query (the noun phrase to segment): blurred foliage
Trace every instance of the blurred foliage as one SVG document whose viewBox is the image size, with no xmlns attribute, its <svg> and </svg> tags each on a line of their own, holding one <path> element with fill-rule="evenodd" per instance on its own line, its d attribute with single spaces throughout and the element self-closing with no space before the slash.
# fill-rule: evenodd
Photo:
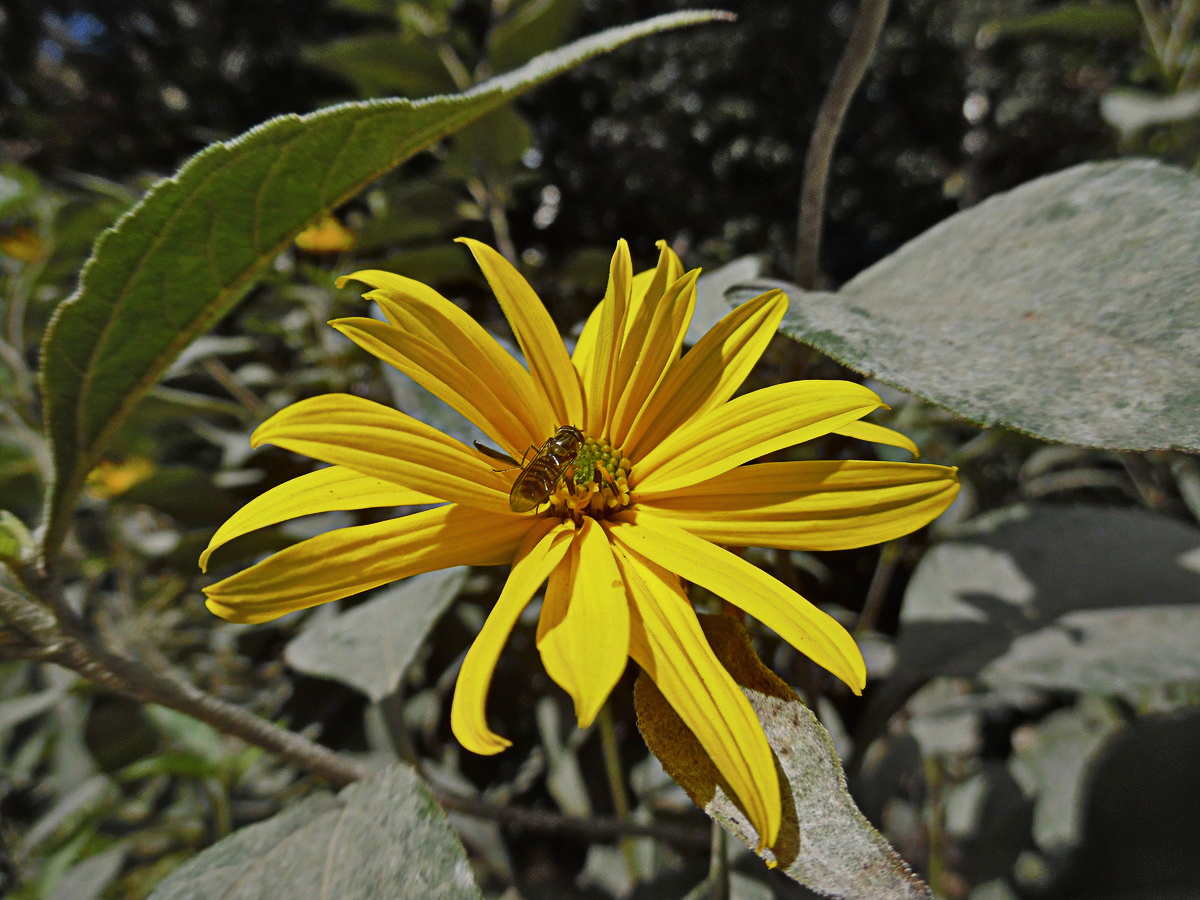
<svg viewBox="0 0 1200 900">
<path fill-rule="evenodd" d="M 567 330 L 597 298 L 613 237 L 626 236 L 643 264 L 663 237 L 697 266 L 763 253 L 768 275 L 788 272 L 804 144 L 855 7 L 844 0 L 795 4 L 732 2 L 739 24 L 656 38 L 590 63 L 382 179 L 337 214 L 354 247 L 291 249 L 213 334 L 194 343 L 119 433 L 85 495 L 66 557 L 79 573 L 64 589 L 111 646 L 183 672 L 197 686 L 351 753 L 420 762 L 427 781 L 494 801 L 585 815 L 612 812 L 594 731 L 576 731 L 567 702 L 543 673 L 530 627 L 515 631 L 497 672 L 490 712 L 516 746 L 495 759 L 465 755 L 449 737 L 448 704 L 458 663 L 501 584 L 499 572 L 475 571 L 389 695 L 374 703 L 352 687 L 299 672 L 284 663 L 289 644 L 337 622 L 329 608 L 250 628 L 217 623 L 200 605 L 195 560 L 213 530 L 240 503 L 301 472 L 299 459 L 274 448 L 249 449 L 248 434 L 266 415 L 303 396 L 342 390 L 392 403 L 456 432 L 436 406 L 323 326 L 330 317 L 363 313 L 357 292 L 333 290 L 335 275 L 366 266 L 394 269 L 452 292 L 483 323 L 500 328 L 497 310 L 451 237 L 462 232 L 513 247 Z M 1031 684 L 979 677 L 982 660 L 958 670 L 925 670 L 901 692 L 918 659 L 939 658 L 910 626 L 938 580 L 925 547 L 975 515 L 1035 500 L 1053 508 L 1101 504 L 1184 530 L 1178 550 L 1193 565 L 1200 473 L 1195 457 L 1050 447 L 1000 428 L 981 433 L 926 403 L 891 394 L 892 425 L 915 437 L 929 460 L 962 466 L 964 497 L 934 532 L 879 550 L 750 556 L 850 622 L 868 605 L 861 637 L 875 680 L 898 675 L 864 706 L 836 693 L 817 705 L 849 765 L 858 803 L 945 897 L 1159 896 L 1194 884 L 1193 846 L 1197 686 L 1163 676 L 1139 693 L 1079 680 Z M 38 522 L 49 466 L 35 387 L 39 342 L 57 304 L 69 294 L 96 235 L 191 152 L 281 112 L 307 112 L 333 100 L 456 91 L 574 36 L 684 4 L 587 0 L 234 3 L 133 4 L 96 0 L 60 6 L 13 0 L 0 9 L 0 505 L 22 523 Z M 897 5 L 835 156 L 825 266 L 839 283 L 962 207 L 1067 165 L 1137 151 L 1194 168 L 1200 158 L 1200 121 L 1186 99 L 1196 88 L 1197 36 L 1187 0 L 1135 4 L 917 0 Z M 17 897 L 144 897 L 172 870 L 218 838 L 282 810 L 315 787 L 287 766 L 179 714 L 135 705 L 59 669 L 10 660 L 0 664 L 0 892 Z M 613 896 L 635 886 L 624 854 L 568 835 L 507 831 L 484 819 L 458 819 L 477 879 L 492 896 L 513 884 L 522 896 Z M 613 710 L 636 817 L 705 826 L 637 740 L 625 682 Z M 705 876 L 705 853 L 636 840 L 640 896 L 681 896 Z M 961 579 L 986 559 L 1004 571 L 1037 572 L 1046 546 L 1014 548 L 1001 537 L 954 536 L 941 560 Z M 369 510 L 270 528 L 219 551 L 213 567 L 226 570 L 331 525 L 373 521 Z M 951 624 L 950 644 L 972 644 L 981 608 L 991 637 L 1031 623 L 967 581 L 957 592 L 978 604 Z M 754 634 L 758 651 L 789 684 L 813 684 L 809 663 L 768 635 Z M 756 896 L 804 896 L 743 854 L 734 877 Z M 1106 512 L 1109 562 L 1146 553 L 1162 540 L 1128 541 Z M 1106 622 L 1053 622 L 1090 650 Z M 794 364 L 795 346 L 782 341 L 759 378 L 778 378 Z M 1141 90 L 1133 120 L 1110 100 L 1131 86 Z M 29 539 L 3 519 L 0 553 Z M 814 376 L 841 374 L 832 361 L 810 359 Z M 819 450 L 835 458 L 851 444 L 833 437 Z M 1156 101 L 1184 97 L 1166 113 Z"/>
</svg>

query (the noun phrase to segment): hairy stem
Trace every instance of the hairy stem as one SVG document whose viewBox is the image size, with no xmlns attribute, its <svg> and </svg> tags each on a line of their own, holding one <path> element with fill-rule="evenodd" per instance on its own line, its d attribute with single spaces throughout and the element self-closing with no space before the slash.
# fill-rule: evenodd
<svg viewBox="0 0 1200 900">
<path fill-rule="evenodd" d="M 94 683 L 142 702 L 156 703 L 179 711 L 270 752 L 289 763 L 336 786 L 343 786 L 370 774 L 370 769 L 296 733 L 280 727 L 241 708 L 206 693 L 195 686 L 96 644 L 72 637 L 62 642 L 46 655 L 49 660 L 77 672 Z"/>
<path fill-rule="evenodd" d="M 67 622 L 59 623 L 42 594 L 51 590 L 49 581 L 26 569 L 21 580 L 38 596 L 41 603 L 0 586 L 0 617 L 9 627 L 0 630 L 0 659 L 24 659 L 56 663 L 111 691 L 144 703 L 157 703 L 193 717 L 268 751 L 294 766 L 339 787 L 370 775 L 371 768 L 208 694 L 183 680 L 102 646 L 81 632 L 83 621 L 71 611 Z M 617 818 L 571 816 L 543 811 L 522 809 L 468 798 L 430 786 L 442 807 L 475 817 L 492 820 L 511 830 L 575 835 L 583 841 L 611 840 L 629 836 L 646 836 L 684 847 L 702 847 L 707 840 L 699 829 L 669 824 L 642 824 Z"/>
<path fill-rule="evenodd" d="M 834 148 L 850 103 L 869 65 L 889 9 L 890 0 L 861 0 L 859 11 L 844 51 L 822 102 L 810 141 L 800 195 L 794 275 L 794 282 L 807 290 L 815 286 L 819 270 L 819 256 L 830 166 Z"/>
<path fill-rule="evenodd" d="M 111 691 L 144 703 L 155 703 L 177 710 L 266 750 L 298 768 L 340 787 L 370 774 L 370 768 L 203 691 L 188 682 L 107 648 L 91 637 L 82 619 L 62 601 L 51 579 L 27 569 L 18 575 L 36 601 L 0 587 L 0 613 L 20 640 L 9 640 L 8 656 L 54 662 Z"/>
</svg>

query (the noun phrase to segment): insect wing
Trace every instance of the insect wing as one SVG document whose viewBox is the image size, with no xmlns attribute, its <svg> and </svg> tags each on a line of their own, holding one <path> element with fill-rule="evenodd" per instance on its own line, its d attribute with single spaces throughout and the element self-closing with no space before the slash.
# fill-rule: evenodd
<svg viewBox="0 0 1200 900">
<path fill-rule="evenodd" d="M 509 495 L 511 509 L 516 512 L 526 512 L 534 509 L 540 504 L 547 501 L 568 468 L 574 463 L 584 439 L 583 433 L 575 426 L 563 426 L 538 448 L 532 460 L 525 466 L 515 479 Z"/>
<path fill-rule="evenodd" d="M 549 449 L 553 439 L 549 439 L 541 446 L 532 459 L 517 476 L 511 488 L 509 497 L 511 509 L 516 512 L 527 512 L 546 502 L 553 491 L 567 463 L 560 465 Z"/>
</svg>

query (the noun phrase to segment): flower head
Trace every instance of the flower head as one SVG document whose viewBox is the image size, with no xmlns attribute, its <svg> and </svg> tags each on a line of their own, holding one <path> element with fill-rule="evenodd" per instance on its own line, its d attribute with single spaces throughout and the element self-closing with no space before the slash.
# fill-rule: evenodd
<svg viewBox="0 0 1200 900">
<path fill-rule="evenodd" d="M 547 673 L 572 697 L 580 726 L 590 724 L 631 658 L 651 677 L 715 762 L 766 845 L 778 831 L 782 805 L 771 751 L 748 701 L 709 648 L 682 584 L 695 582 L 766 625 L 857 692 L 865 686 L 865 664 L 853 640 L 833 618 L 723 545 L 818 550 L 855 548 L 902 535 L 927 523 L 948 506 L 958 488 L 955 470 L 931 465 L 866 461 L 750 462 L 769 453 L 834 432 L 914 449 L 905 437 L 860 419 L 884 404 L 870 389 L 848 381 L 798 381 L 733 396 L 773 336 L 787 305 L 783 293 L 771 290 L 732 311 L 685 354 L 681 348 L 695 302 L 698 271 L 684 273 L 676 255 L 662 243 L 657 268 L 634 276 L 624 241 L 612 258 L 607 290 L 570 354 L 540 300 L 516 270 L 489 246 L 464 239 L 498 298 L 527 363 L 523 366 L 462 310 L 424 284 L 379 270 L 354 273 L 389 321 L 349 317 L 330 324 L 361 347 L 407 374 L 469 419 L 489 440 L 522 465 L 498 472 L 493 451 L 470 448 L 402 412 L 347 394 L 303 399 L 269 418 L 253 435 L 254 444 L 271 443 L 331 464 L 270 490 L 239 511 L 217 532 L 201 560 L 233 537 L 293 517 L 317 512 L 436 503 L 444 505 L 377 523 L 343 528 L 303 541 L 207 588 L 209 610 L 235 622 L 260 622 L 415 574 L 458 564 L 512 564 L 507 583 L 463 662 L 452 705 L 452 727 L 460 743 L 476 753 L 495 754 L 510 743 L 489 728 L 485 712 L 488 687 L 502 648 L 524 607 L 545 583 L 536 641 Z"/>
</svg>

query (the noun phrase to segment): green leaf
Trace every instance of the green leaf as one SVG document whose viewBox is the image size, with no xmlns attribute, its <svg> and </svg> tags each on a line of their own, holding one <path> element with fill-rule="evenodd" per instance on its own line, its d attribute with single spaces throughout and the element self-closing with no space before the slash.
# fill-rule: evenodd
<svg viewBox="0 0 1200 900">
<path fill-rule="evenodd" d="M 757 658 L 742 624 L 726 616 L 700 615 L 700 622 L 717 657 L 744 691 L 762 725 L 775 756 L 783 801 L 782 822 L 778 838 L 769 851 L 782 872 L 814 891 L 825 896 L 927 900 L 933 896 L 859 810 L 848 792 L 845 777 L 830 735 L 796 694 Z M 639 728 L 651 752 L 662 762 L 665 770 L 711 818 L 754 850 L 759 838 L 705 751 L 644 672 L 637 679 L 635 694 Z"/>
<path fill-rule="evenodd" d="M 382 252 L 398 244 L 425 239 L 442 238 L 460 217 L 458 211 L 462 198 L 455 184 L 429 176 L 418 181 L 395 186 L 386 195 L 386 208 L 369 218 L 358 231 L 356 254 L 364 256 Z"/>
<path fill-rule="evenodd" d="M 1140 36 L 1143 26 L 1142 18 L 1132 4 L 1067 3 L 1052 8 L 1031 13 L 992 20 L 979 29 L 977 45 L 987 46 L 1002 38 L 1034 36 L 1057 37 L 1071 39 L 1135 39 Z"/>
<path fill-rule="evenodd" d="M 7 510 L 0 509 L 0 563 L 20 563 L 30 557 L 34 547 L 34 541 L 29 531 L 22 521 L 15 515 Z"/>
<path fill-rule="evenodd" d="M 1041 848 L 1050 853 L 1060 853 L 1078 844 L 1083 836 L 1086 794 L 1089 780 L 1094 771 L 1097 757 L 1114 734 L 1120 731 L 1125 723 L 1116 707 L 1094 697 L 1086 697 L 1078 706 L 1053 712 L 1027 731 L 1020 743 L 1015 746 L 1010 768 L 1026 796 L 1034 798 L 1033 838 Z"/>
<path fill-rule="evenodd" d="M 487 58 L 493 69 L 501 71 L 525 62 L 538 53 L 551 49 L 567 37 L 570 27 L 582 4 L 580 0 L 526 0 L 494 27 L 488 35 Z"/>
<path fill-rule="evenodd" d="M 435 92 L 453 90 L 454 83 L 437 52 L 436 44 L 423 35 L 391 32 L 377 32 L 335 40 L 317 47 L 306 48 L 302 56 L 309 62 L 331 71 L 349 82 L 362 97 L 376 97 L 390 95 L 414 97 Z"/>
<path fill-rule="evenodd" d="M 512 107 L 504 107 L 467 125 L 455 135 L 445 161 L 448 173 L 462 178 L 478 174 L 501 173 L 516 167 L 532 143 L 533 137 L 529 126 Z"/>
<path fill-rule="evenodd" d="M 145 714 L 159 731 L 187 752 L 207 761 L 217 763 L 239 751 L 231 746 L 231 740 L 213 727 L 192 717 L 172 709 L 154 704 L 147 704 L 144 708 Z"/>
<path fill-rule="evenodd" d="M 378 593 L 369 600 L 347 611 L 308 628 L 287 646 L 285 653 L 288 664 L 305 674 L 331 678 L 360 691 L 376 702 L 394 692 L 417 651 L 423 646 L 429 630 L 460 591 L 467 571 L 461 566 L 406 580 Z"/>
<path fill-rule="evenodd" d="M 795 286 L 771 283 L 788 291 L 792 304 L 781 330 L 857 370 L 943 406 L 982 425 L 1004 425 L 1049 440 L 1113 449 L 1200 448 L 1200 365 L 1195 336 L 1200 333 L 1200 179 L 1184 171 L 1146 160 L 1081 165 L 1034 181 L 953 216 L 854 278 L 837 293 L 805 293 Z M 764 289 L 760 282 L 731 293 L 739 301 Z"/>
<path fill-rule="evenodd" d="M 98 241 L 75 294 L 59 308 L 43 346 L 43 388 L 47 426 L 54 450 L 55 477 L 48 500 L 43 552 L 51 556 L 60 545 L 79 486 L 108 439 L 137 401 L 189 343 L 212 326 L 253 284 L 260 273 L 299 231 L 420 150 L 530 88 L 598 54 L 647 34 L 721 18 L 721 13 L 694 11 L 659 16 L 641 23 L 608 30 L 539 57 L 519 69 L 459 94 L 418 101 L 396 100 L 342 104 L 305 116 L 279 116 L 231 141 L 214 144 L 191 159 L 175 176 L 160 183 Z"/>
<path fill-rule="evenodd" d="M 47 900 L 99 900 L 105 889 L 120 873 L 129 850 L 123 844 L 117 844 L 107 850 L 86 858 L 72 866 L 55 885 Z"/>
<path fill-rule="evenodd" d="M 0 217 L 23 213 L 42 190 L 37 176 L 31 171 L 13 163 L 0 164 Z"/>
<path fill-rule="evenodd" d="M 280 897 L 335 897 L 344 900 L 395 897 L 479 898 L 462 846 L 433 799 L 410 768 L 397 765 L 375 776 L 348 786 L 336 798 L 328 794 L 313 795 L 269 820 L 242 829 L 184 864 L 164 880 L 153 893 L 150 900 L 191 900 L 198 897 L 217 897 L 242 900 L 273 900 Z"/>
<path fill-rule="evenodd" d="M 7 740 L 9 729 L 51 709 L 61 700 L 68 687 L 64 682 L 52 688 L 7 699 L 0 700 L 0 739 Z"/>
<path fill-rule="evenodd" d="M 874 699 L 867 715 L 876 727 L 915 686 L 937 675 L 977 678 L 998 691 L 1081 691 L 1121 697 L 1136 705 L 1144 694 L 1170 685 L 1200 682 L 1200 529 L 1137 509 L 1030 505 L 999 510 L 967 524 L 955 538 L 933 547 L 922 560 L 906 589 L 895 666 L 891 677 Z"/>
</svg>

